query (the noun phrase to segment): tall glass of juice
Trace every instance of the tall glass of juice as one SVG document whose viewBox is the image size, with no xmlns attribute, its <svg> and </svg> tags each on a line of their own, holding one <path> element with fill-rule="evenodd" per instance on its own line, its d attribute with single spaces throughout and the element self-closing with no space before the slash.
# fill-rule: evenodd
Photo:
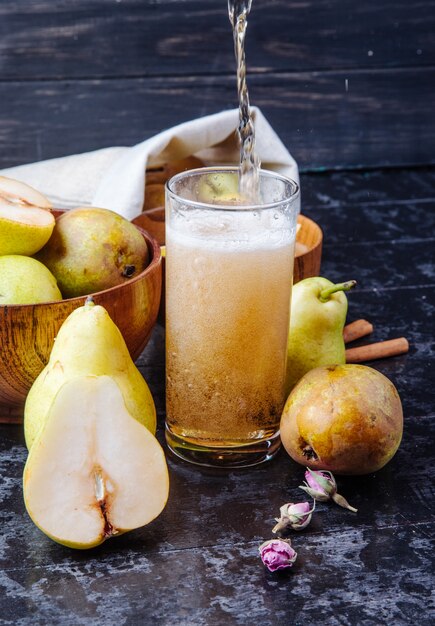
<svg viewBox="0 0 435 626">
<path fill-rule="evenodd" d="M 207 466 L 238 467 L 254 465 L 272 458 L 279 448 L 279 422 L 285 400 L 284 389 L 296 226 L 300 203 L 299 187 L 295 182 L 272 172 L 260 170 L 258 195 L 255 204 L 241 197 L 238 188 L 238 170 L 234 168 L 202 168 L 178 174 L 167 183 L 166 194 L 166 439 L 171 450 L 178 456 L 191 462 Z"/>
</svg>

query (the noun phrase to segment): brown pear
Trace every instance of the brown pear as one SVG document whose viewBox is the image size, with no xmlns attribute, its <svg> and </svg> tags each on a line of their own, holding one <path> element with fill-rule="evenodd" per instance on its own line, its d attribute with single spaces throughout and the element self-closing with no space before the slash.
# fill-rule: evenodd
<svg viewBox="0 0 435 626">
<path fill-rule="evenodd" d="M 120 215 L 110 210 L 92 207 L 84 207 L 70 210 L 57 219 L 52 235 L 47 243 L 37 256 L 38 260 L 48 267 L 57 280 L 59 288 L 65 298 L 87 295 L 113 287 L 135 277 L 145 269 L 149 260 L 147 244 L 137 227 Z"/>
<path fill-rule="evenodd" d="M 399 394 L 391 381 L 379 372 L 367 366 L 348 364 L 324 366 L 311 370 L 301 379 L 288 397 L 281 419 L 281 438 L 286 451 L 295 461 L 312 469 L 324 469 L 338 474 L 359 475 L 377 471 L 390 461 L 400 445 L 403 429 L 403 413 Z"/>
</svg>

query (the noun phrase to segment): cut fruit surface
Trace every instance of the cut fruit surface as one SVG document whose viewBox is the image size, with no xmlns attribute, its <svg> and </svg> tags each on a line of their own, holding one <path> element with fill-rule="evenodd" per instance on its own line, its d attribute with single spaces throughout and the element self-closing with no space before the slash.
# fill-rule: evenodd
<svg viewBox="0 0 435 626">
<path fill-rule="evenodd" d="M 27 206 L 31 205 L 45 209 L 50 209 L 52 206 L 49 200 L 41 193 L 25 183 L 8 177 L 0 176 L 0 199 L 16 205 Z"/>
<path fill-rule="evenodd" d="M 26 207 L 11 205 L 0 203 L 0 219 L 9 221 L 22 223 L 24 225 L 33 226 L 42 228 L 53 224 L 55 220 L 53 215 L 50 211 L 36 207 Z"/>
<path fill-rule="evenodd" d="M 166 462 L 162 448 L 153 435 L 130 415 L 126 408 L 122 394 L 116 382 L 108 376 L 93 377 L 87 376 L 73 379 L 61 387 L 52 405 L 45 425 L 32 447 L 25 467 L 23 480 L 25 505 L 31 518 L 40 529 L 57 542 L 76 548 L 89 548 L 97 545 L 113 535 L 146 525 L 159 515 L 166 503 L 169 489 L 169 481 Z"/>
<path fill-rule="evenodd" d="M 49 240 L 55 225 L 55 219 L 50 210 L 51 204 L 42 194 L 25 184 L 15 180 L 0 176 L 0 255 L 8 255 L 15 254 L 31 256 L 40 250 Z"/>
<path fill-rule="evenodd" d="M 146 382 L 132 360 L 120 330 L 113 321 L 105 308 L 89 300 L 85 305 L 74 310 L 64 322 L 58 332 L 48 363 L 33 383 L 26 400 L 24 416 L 24 427 L 26 442 L 29 450 L 43 426 L 55 397 L 64 383 L 79 376 L 110 376 L 119 385 L 125 401 L 128 412 L 140 423 L 147 427 L 154 436 L 156 429 L 156 412 L 152 395 Z"/>
</svg>

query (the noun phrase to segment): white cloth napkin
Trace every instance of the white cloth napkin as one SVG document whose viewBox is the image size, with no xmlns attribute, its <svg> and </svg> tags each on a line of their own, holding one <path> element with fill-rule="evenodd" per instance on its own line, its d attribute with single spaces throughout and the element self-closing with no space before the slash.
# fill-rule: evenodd
<svg viewBox="0 0 435 626">
<path fill-rule="evenodd" d="M 193 155 L 197 156 L 207 164 L 237 164 L 239 159 L 239 149 L 235 130 L 238 124 L 238 108 L 193 120 L 168 129 L 132 147 L 115 147 L 4 169 L 1 174 L 26 182 L 46 195 L 56 208 L 70 208 L 78 206 L 96 206 L 113 210 L 130 220 L 140 213 L 143 205 L 146 168 Z M 259 109 L 251 107 L 256 129 L 256 150 L 264 168 L 273 170 L 298 181 L 298 169 L 295 161 Z"/>
</svg>

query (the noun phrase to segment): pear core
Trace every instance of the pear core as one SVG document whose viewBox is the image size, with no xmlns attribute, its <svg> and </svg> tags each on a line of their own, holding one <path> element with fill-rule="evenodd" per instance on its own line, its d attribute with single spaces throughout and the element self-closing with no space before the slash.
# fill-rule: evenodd
<svg viewBox="0 0 435 626">
<path fill-rule="evenodd" d="M 11 204 L 24 207 L 29 206 L 39 207 L 45 209 L 50 209 L 52 206 L 49 200 L 41 193 L 25 183 L 8 177 L 0 176 L 0 194 L 1 204 Z"/>
<path fill-rule="evenodd" d="M 115 381 L 107 376 L 94 377 L 88 376 L 74 379 L 64 384 L 59 391 L 52 405 L 45 425 L 31 449 L 24 471 L 23 482 L 26 508 L 34 523 L 52 539 L 67 546 L 81 549 L 94 547 L 110 537 L 147 524 L 160 514 L 168 499 L 169 481 L 166 460 L 161 446 L 152 434 L 132 417 L 127 409 L 121 392 Z"/>
<path fill-rule="evenodd" d="M 361 475 L 379 470 L 394 456 L 400 444 L 403 430 L 403 413 L 399 395 L 392 382 L 378 371 L 366 366 L 346 364 L 326 366 L 313 369 L 302 378 L 288 397 L 281 419 L 281 438 L 284 448 L 295 461 L 312 469 L 324 469 L 338 474 Z"/>
</svg>

